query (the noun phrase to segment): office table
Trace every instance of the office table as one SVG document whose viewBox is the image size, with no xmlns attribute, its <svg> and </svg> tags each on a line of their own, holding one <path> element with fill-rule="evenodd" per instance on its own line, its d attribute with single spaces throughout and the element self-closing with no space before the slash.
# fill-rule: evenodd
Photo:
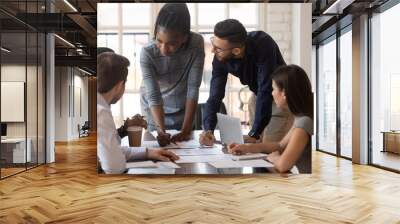
<svg viewBox="0 0 400 224">
<path fill-rule="evenodd" d="M 398 154 L 400 154 L 400 131 L 384 131 L 380 132 L 383 134 L 383 148 L 382 152 L 390 152 Z"/>
<path fill-rule="evenodd" d="M 180 168 L 170 169 L 163 169 L 141 168 L 130 168 L 127 174 L 138 175 L 146 175 L 150 174 L 159 175 L 211 175 L 209 176 L 218 175 L 256 175 L 270 173 L 277 173 L 273 168 L 259 167 L 230 168 L 216 168 L 207 163 L 179 163 Z"/>
<path fill-rule="evenodd" d="M 31 155 L 32 140 L 28 137 L 25 141 L 25 138 L 8 138 L 4 139 L 1 139 L 1 158 L 2 162 L 1 162 L 5 167 L 14 166 L 20 164 L 25 165 L 26 162 L 31 162 L 31 158 L 32 154 Z M 25 152 L 25 145 L 27 145 L 26 150 Z"/>
<path fill-rule="evenodd" d="M 190 174 L 199 175 L 217 175 L 221 174 L 228 175 L 258 174 L 272 173 L 277 172 L 271 167 L 253 167 L 231 168 L 216 168 L 208 163 L 206 162 L 197 162 L 193 163 L 176 163 L 181 168 L 169 169 L 140 168 L 130 168 L 127 174 L 145 174 L 178 175 L 192 175 Z M 155 138 L 149 132 L 144 132 L 142 146 L 149 146 L 148 142 L 154 142 Z M 192 139 L 198 141 L 198 137 L 201 131 L 194 131 L 192 134 Z M 225 148 L 220 143 L 215 146 L 219 148 L 223 151 L 221 152 L 227 153 Z M 122 139 L 121 145 L 128 145 L 128 138 L 126 137 Z M 219 139 L 219 134 L 217 130 L 215 133 L 216 139 Z"/>
</svg>

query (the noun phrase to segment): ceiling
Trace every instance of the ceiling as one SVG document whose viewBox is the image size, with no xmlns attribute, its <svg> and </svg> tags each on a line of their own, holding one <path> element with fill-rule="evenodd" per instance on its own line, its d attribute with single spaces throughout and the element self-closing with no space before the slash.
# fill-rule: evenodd
<svg viewBox="0 0 400 224">
<path fill-rule="evenodd" d="M 25 38 L 29 43 L 33 35 L 28 34 L 27 38 L 20 33 L 30 32 L 41 33 L 48 32 L 57 34 L 55 41 L 56 66 L 77 66 L 94 74 L 96 70 L 96 50 L 97 46 L 96 39 L 97 15 L 97 1 L 91 0 L 47 0 L 47 6 L 46 1 L 28 0 L 0 0 L 0 25 L 2 32 L 2 45 L 13 50 L 7 56 L 8 60 L 23 59 L 26 54 L 28 59 L 33 57 L 38 49 L 32 44 L 28 43 L 26 50 L 25 47 Z"/>
<path fill-rule="evenodd" d="M 342 29 L 351 23 L 353 18 L 358 16 L 362 14 L 375 9 L 389 1 L 387 0 L 311 0 L 312 4 L 312 29 L 313 43 L 315 44 L 328 37 L 335 33 L 338 29 Z"/>
<path fill-rule="evenodd" d="M 0 26 L 3 33 L 2 42 L 3 46 L 13 49 L 14 53 L 7 56 L 11 59 L 28 53 L 28 58 L 36 51 L 34 43 L 29 43 L 26 51 L 25 48 L 25 38 L 22 38 L 17 34 L 25 31 L 52 32 L 56 33 L 60 38 L 55 38 L 56 65 L 65 66 L 78 66 L 94 73 L 96 69 L 96 42 L 97 36 L 96 32 L 97 22 L 97 3 L 114 2 L 128 2 L 130 1 L 107 0 L 47 0 L 47 6 L 45 0 L 0 0 Z M 276 3 L 283 2 L 312 3 L 312 32 L 314 42 L 329 35 L 337 29 L 337 24 L 346 25 L 346 22 L 338 23 L 338 21 L 346 21 L 344 18 L 351 22 L 352 17 L 371 9 L 378 7 L 389 0 L 295 0 L 291 1 L 279 0 L 271 0 L 265 2 Z M 134 2 L 152 2 L 150 1 L 131 1 Z M 32 37 L 28 36 L 28 43 Z M 49 13 L 51 8 L 53 13 Z M 67 43 L 61 39 L 63 39 L 70 43 Z"/>
</svg>

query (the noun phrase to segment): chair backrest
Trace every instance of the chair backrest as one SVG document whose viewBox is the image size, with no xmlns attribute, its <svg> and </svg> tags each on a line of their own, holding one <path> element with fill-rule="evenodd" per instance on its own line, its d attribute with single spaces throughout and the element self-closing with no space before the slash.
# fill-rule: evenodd
<svg viewBox="0 0 400 224">
<path fill-rule="evenodd" d="M 194 122 L 193 127 L 194 125 L 194 130 L 202 130 L 203 128 L 202 129 L 203 116 L 205 108 L 206 103 L 201 103 L 197 106 L 195 115 L 194 120 Z M 220 108 L 218 112 L 223 114 L 227 114 L 227 112 L 225 104 L 222 101 L 221 104 Z"/>
<path fill-rule="evenodd" d="M 90 124 L 89 121 L 85 121 L 84 125 L 82 127 L 83 130 L 88 130 L 90 128 Z"/>
<path fill-rule="evenodd" d="M 312 143 L 311 141 L 312 139 L 310 135 L 309 137 L 309 141 L 307 145 L 305 147 L 300 157 L 296 163 L 296 165 L 299 171 L 299 173 L 306 174 L 310 174 L 312 171 L 312 146 L 311 148 Z"/>
<path fill-rule="evenodd" d="M 222 102 L 220 106 L 219 113 L 223 114 L 227 114 L 227 110 L 225 104 Z"/>
</svg>

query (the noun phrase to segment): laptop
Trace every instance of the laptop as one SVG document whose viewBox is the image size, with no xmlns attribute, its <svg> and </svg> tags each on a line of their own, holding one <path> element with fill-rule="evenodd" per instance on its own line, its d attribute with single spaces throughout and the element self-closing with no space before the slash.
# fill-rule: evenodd
<svg viewBox="0 0 400 224">
<path fill-rule="evenodd" d="M 219 113 L 217 113 L 218 126 L 220 131 L 220 135 L 221 141 L 224 144 L 228 145 L 234 143 L 244 144 L 244 141 L 242 131 L 241 123 L 239 118 L 233 117 Z"/>
</svg>

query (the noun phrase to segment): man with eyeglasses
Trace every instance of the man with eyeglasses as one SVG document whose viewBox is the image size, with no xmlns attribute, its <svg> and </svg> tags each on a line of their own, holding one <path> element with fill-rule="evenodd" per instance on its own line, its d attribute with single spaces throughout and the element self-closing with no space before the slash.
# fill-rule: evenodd
<svg viewBox="0 0 400 224">
<path fill-rule="evenodd" d="M 275 123 L 287 122 L 288 119 L 278 119 L 272 123 L 271 117 L 273 100 L 271 94 L 272 92 L 271 75 L 274 70 L 285 63 L 277 44 L 269 35 L 262 31 L 255 31 L 247 33 L 243 25 L 238 21 L 234 19 L 227 19 L 216 24 L 214 28 L 214 37 L 211 38 L 212 50 L 214 54 L 212 75 L 210 87 L 210 94 L 206 104 L 203 119 L 204 130 L 199 139 L 201 144 L 206 145 L 212 145 L 215 140 L 213 133 L 217 123 L 217 118 L 216 114 L 219 110 L 222 101 L 225 95 L 225 89 L 228 76 L 229 73 L 239 78 L 241 83 L 249 86 L 250 90 L 256 95 L 256 100 L 254 121 L 251 129 L 247 136 L 244 136 L 245 142 L 255 142 L 259 139 L 265 128 L 270 122 L 276 127 L 287 126 Z"/>
</svg>

